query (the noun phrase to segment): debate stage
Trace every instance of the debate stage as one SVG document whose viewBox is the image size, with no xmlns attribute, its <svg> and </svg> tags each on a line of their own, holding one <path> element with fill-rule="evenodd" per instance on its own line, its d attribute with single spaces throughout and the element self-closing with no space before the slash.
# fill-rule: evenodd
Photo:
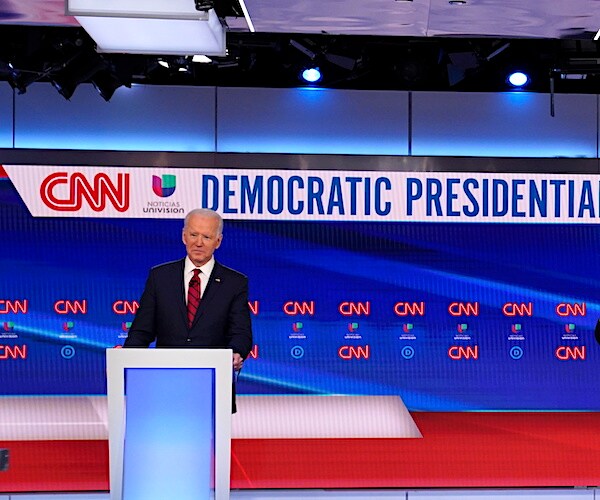
<svg viewBox="0 0 600 500">
<path fill-rule="evenodd" d="M 233 418 L 232 467 L 231 488 L 247 490 L 279 489 L 424 488 L 535 488 L 569 486 L 591 487 L 599 485 L 597 465 L 600 461 L 600 414 L 591 412 L 407 412 L 400 398 L 369 396 L 362 397 L 346 396 L 239 396 L 239 413 Z M 10 467 L 0 474 L 0 492 L 81 491 L 108 491 L 108 452 L 105 397 L 95 397 L 17 398 L 2 398 L 0 408 L 0 447 L 10 449 Z"/>
</svg>

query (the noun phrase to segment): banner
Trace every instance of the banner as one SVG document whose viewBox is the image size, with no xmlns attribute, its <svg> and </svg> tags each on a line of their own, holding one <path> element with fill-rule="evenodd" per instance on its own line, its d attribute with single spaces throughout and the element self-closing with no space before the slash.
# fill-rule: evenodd
<svg viewBox="0 0 600 500">
<path fill-rule="evenodd" d="M 370 221 L 545 223 L 600 223 L 600 175 L 583 175 L 414 172 L 390 172 L 299 170 L 203 169 L 37 166 L 9 165 L 4 168 L 34 217 L 110 217 L 179 219 L 192 208 L 206 207 L 217 211 L 227 219 L 252 220 Z"/>
</svg>

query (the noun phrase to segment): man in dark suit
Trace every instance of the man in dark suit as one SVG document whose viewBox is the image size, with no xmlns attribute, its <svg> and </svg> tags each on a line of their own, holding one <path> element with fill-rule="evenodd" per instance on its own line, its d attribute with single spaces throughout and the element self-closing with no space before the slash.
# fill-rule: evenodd
<svg viewBox="0 0 600 500">
<path fill-rule="evenodd" d="M 220 215 L 209 209 L 196 209 L 187 214 L 183 228 L 182 239 L 188 255 L 183 259 L 159 265 L 151 269 L 136 315 L 123 347 L 147 347 L 155 340 L 157 348 L 231 348 L 233 352 L 233 369 L 239 372 L 252 347 L 252 334 L 248 298 L 248 281 L 246 276 L 217 262 L 212 255 L 222 242 L 223 221 Z M 190 301 L 194 307 L 187 307 Z"/>
</svg>

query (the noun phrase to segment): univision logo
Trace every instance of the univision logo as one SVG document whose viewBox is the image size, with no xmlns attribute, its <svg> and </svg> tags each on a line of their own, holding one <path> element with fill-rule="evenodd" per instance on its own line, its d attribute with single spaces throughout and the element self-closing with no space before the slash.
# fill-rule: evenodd
<svg viewBox="0 0 600 500">
<path fill-rule="evenodd" d="M 176 175 L 165 174 L 161 177 L 154 175 L 152 177 L 152 188 L 154 193 L 158 196 L 163 198 L 171 196 L 175 192 L 176 186 Z"/>
</svg>

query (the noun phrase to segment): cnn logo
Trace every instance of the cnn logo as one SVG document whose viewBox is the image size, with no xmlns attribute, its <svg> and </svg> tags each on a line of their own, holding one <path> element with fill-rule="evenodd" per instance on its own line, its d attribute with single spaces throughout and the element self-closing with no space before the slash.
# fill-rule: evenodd
<svg viewBox="0 0 600 500">
<path fill-rule="evenodd" d="M 103 212 L 109 203 L 117 212 L 124 212 L 129 209 L 130 201 L 130 185 L 129 174 L 120 173 L 116 175 L 116 182 L 112 181 L 108 174 L 104 173 L 95 174 L 91 183 L 83 173 L 77 172 L 70 174 L 66 172 L 56 172 L 45 178 L 40 187 L 40 196 L 44 204 L 49 208 L 56 211 L 79 211 L 83 206 L 84 201 L 94 212 Z"/>
</svg>

